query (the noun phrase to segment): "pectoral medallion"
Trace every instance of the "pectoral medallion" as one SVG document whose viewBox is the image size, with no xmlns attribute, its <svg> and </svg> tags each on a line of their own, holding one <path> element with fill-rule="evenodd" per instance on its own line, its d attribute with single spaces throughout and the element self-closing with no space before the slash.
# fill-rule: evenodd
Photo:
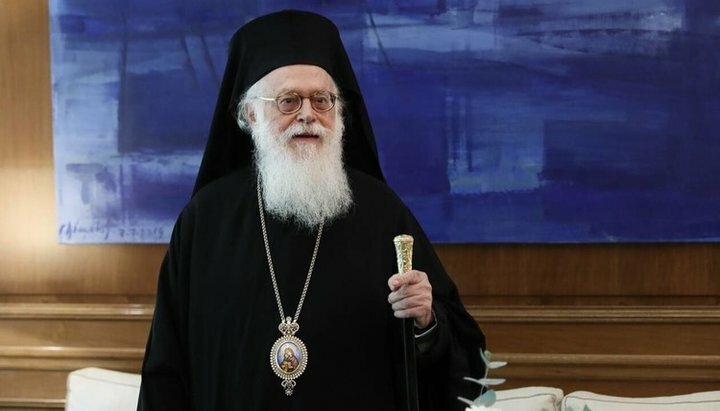
<svg viewBox="0 0 720 411">
<path fill-rule="evenodd" d="M 295 379 L 299 377 L 304 371 L 307 365 L 308 357 L 308 353 L 305 344 L 298 338 L 294 335 L 299 329 L 299 325 L 295 322 L 293 322 L 291 317 L 287 317 L 278 327 L 282 336 L 276 340 L 271 349 L 270 356 L 270 361 L 272 368 L 276 375 L 282 379 L 281 385 L 285 390 L 286 395 L 291 396 L 296 383 Z"/>
<path fill-rule="evenodd" d="M 320 223 L 308 272 L 300 297 L 294 318 L 285 316 L 275 275 L 265 221 L 263 204 L 261 192 L 261 183 L 258 176 L 257 190 L 258 198 L 258 205 L 262 234 L 273 288 L 280 315 L 281 322 L 278 328 L 282 336 L 275 341 L 270 352 L 270 364 L 276 375 L 282 379 L 281 385 L 285 390 L 286 395 L 291 396 L 296 385 L 296 379 L 304 372 L 308 361 L 308 354 L 305 344 L 294 335 L 299 331 L 298 321 L 308 288 L 316 260 L 324 226 L 324 221 Z"/>
</svg>

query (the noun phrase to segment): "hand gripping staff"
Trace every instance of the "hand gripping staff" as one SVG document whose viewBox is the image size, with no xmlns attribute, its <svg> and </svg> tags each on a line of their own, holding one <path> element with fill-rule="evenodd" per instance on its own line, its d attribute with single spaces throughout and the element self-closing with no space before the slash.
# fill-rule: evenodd
<svg viewBox="0 0 720 411">
<path fill-rule="evenodd" d="M 404 318 L 402 321 L 402 336 L 403 340 L 404 384 L 403 388 L 404 392 L 406 406 L 405 410 L 410 411 L 419 411 L 417 383 L 417 374 L 415 350 L 415 345 L 414 326 L 412 318 Z M 412 270 L 412 265 L 413 237 L 409 235 L 403 234 L 395 237 L 393 241 L 395 246 L 398 270 L 399 273 L 405 273 Z"/>
</svg>

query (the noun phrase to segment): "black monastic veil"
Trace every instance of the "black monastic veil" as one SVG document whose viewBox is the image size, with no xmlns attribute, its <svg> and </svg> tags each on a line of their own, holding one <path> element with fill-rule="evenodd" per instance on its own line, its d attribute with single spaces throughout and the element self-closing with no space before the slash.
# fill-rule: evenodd
<svg viewBox="0 0 720 411">
<path fill-rule="evenodd" d="M 286 11 L 260 17 L 241 27 L 231 39 L 228 59 L 213 118 L 208 141 L 194 190 L 195 194 L 208 183 L 236 169 L 252 165 L 253 144 L 249 134 L 238 127 L 236 120 L 237 105 L 244 92 L 265 75 L 279 67 L 295 64 L 307 64 L 321 67 L 331 75 L 343 96 L 346 126 L 344 140 L 344 156 L 346 164 L 384 181 L 378 158 L 375 140 L 365 105 L 353 70 L 336 26 L 328 19 L 310 12 Z"/>
<path fill-rule="evenodd" d="M 336 27 L 326 18 L 308 12 L 288 11 L 263 16 L 245 25 L 234 35 L 207 146 L 191 200 L 178 219 L 160 271 L 156 307 L 145 355 L 139 410 L 404 410 L 400 394 L 402 369 L 400 322 L 394 317 L 388 301 L 387 278 L 396 271 L 392 238 L 402 232 L 415 236 L 414 268 L 427 272 L 433 287 L 433 305 L 438 323 L 431 348 L 418 356 L 420 405 L 422 410 L 460 410 L 465 407 L 456 397 L 474 398 L 478 387 L 463 380 L 464 376 L 480 377 L 484 369 L 478 352 L 486 346 L 482 332 L 461 304 L 455 285 L 450 280 L 415 218 L 384 181 L 366 108 Z M 308 348 L 308 364 L 291 397 L 286 395 L 269 363 L 270 348 L 279 335 L 277 327 L 280 320 L 265 255 L 255 194 L 257 179 L 252 157 L 253 145 L 250 136 L 239 128 L 235 119 L 236 106 L 243 92 L 268 72 L 290 64 L 311 64 L 324 68 L 338 84 L 345 106 L 344 156 L 354 203 L 349 213 L 327 224 L 321 241 L 315 269 L 301 315 L 299 336 Z M 279 287 L 286 313 L 294 313 L 305 279 L 316 235 L 268 215 L 267 229 Z"/>
</svg>

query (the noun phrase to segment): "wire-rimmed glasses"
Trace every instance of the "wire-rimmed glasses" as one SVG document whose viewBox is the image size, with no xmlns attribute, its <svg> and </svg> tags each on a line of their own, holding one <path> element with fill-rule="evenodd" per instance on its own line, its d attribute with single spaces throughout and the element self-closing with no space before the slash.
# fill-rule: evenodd
<svg viewBox="0 0 720 411">
<path fill-rule="evenodd" d="M 331 110 L 335 105 L 337 97 L 334 93 L 327 91 L 318 91 L 309 96 L 303 96 L 295 92 L 285 93 L 273 98 L 271 97 L 257 97 L 264 101 L 270 101 L 275 102 L 279 111 L 284 114 L 293 114 L 299 111 L 302 107 L 304 100 L 308 99 L 313 110 L 322 113 Z"/>
</svg>

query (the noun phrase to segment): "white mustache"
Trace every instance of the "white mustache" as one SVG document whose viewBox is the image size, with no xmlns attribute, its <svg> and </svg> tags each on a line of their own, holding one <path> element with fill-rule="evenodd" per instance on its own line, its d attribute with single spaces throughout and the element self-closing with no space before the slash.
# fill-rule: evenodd
<svg viewBox="0 0 720 411">
<path fill-rule="evenodd" d="M 330 130 L 316 123 L 307 125 L 303 124 L 292 124 L 280 134 L 279 139 L 282 142 L 287 142 L 294 137 L 298 135 L 316 135 L 321 138 L 326 138 L 332 134 Z"/>
</svg>

